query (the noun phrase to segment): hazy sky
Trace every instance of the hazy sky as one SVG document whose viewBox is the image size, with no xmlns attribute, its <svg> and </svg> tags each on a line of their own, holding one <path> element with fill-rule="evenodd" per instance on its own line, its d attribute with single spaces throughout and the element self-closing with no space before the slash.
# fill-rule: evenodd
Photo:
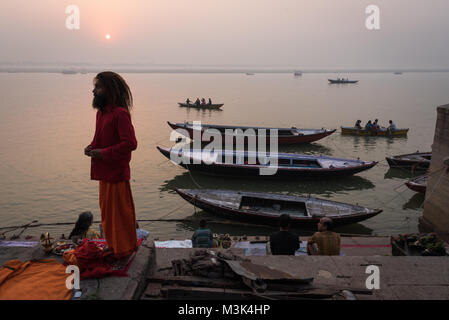
<svg viewBox="0 0 449 320">
<path fill-rule="evenodd" d="M 125 0 L 0 0 L 0 62 L 18 63 L 25 62 L 56 64 L 65 62 L 151 64 L 229 65 L 247 65 L 290 66 L 308 68 L 449 68 L 449 0 L 279 0 Z M 380 7 L 380 30 L 370 31 L 365 26 L 365 9 L 370 3 Z M 65 26 L 66 17 L 65 8 L 72 3 L 80 8 L 80 30 L 68 30 Z M 106 34 L 112 35 L 110 40 L 105 39 Z"/>
</svg>

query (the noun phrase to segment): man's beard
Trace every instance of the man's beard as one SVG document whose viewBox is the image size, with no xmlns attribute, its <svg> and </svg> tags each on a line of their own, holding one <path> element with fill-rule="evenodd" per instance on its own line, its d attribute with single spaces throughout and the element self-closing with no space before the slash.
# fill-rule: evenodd
<svg viewBox="0 0 449 320">
<path fill-rule="evenodd" d="M 94 95 L 94 97 L 92 103 L 93 108 L 100 110 L 102 110 L 107 104 L 107 99 L 105 95 Z"/>
</svg>

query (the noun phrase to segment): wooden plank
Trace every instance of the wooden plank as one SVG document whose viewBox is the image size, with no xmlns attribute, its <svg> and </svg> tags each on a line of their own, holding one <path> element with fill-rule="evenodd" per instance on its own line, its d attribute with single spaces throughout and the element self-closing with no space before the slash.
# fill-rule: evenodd
<svg viewBox="0 0 449 320">
<path fill-rule="evenodd" d="M 147 280 L 151 282 L 158 282 L 164 284 L 177 284 L 181 286 L 203 287 L 224 288 L 235 288 L 233 289 L 245 288 L 244 284 L 240 280 L 224 279 L 212 279 L 203 277 L 193 276 L 172 276 L 156 275 L 147 277 Z"/>
<path fill-rule="evenodd" d="M 215 300 L 238 299 L 247 299 L 254 298 L 251 291 L 246 290 L 230 289 L 217 288 L 203 287 L 183 287 L 171 285 L 161 287 L 161 291 L 164 296 L 169 299 L 192 299 Z"/>
<path fill-rule="evenodd" d="M 197 287 L 184 287 L 170 285 L 161 287 L 161 292 L 169 299 L 206 299 L 210 300 L 221 299 L 266 299 L 270 300 L 287 299 L 327 299 L 331 298 L 341 290 L 319 288 L 314 288 L 306 290 L 302 292 L 266 291 L 262 293 L 256 293 L 249 290 L 227 289 L 204 287 L 199 288 Z"/>
</svg>

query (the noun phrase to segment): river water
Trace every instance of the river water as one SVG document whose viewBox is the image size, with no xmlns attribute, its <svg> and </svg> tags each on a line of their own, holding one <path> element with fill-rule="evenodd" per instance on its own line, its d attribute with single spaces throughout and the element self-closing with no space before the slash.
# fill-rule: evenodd
<svg viewBox="0 0 449 320">
<path fill-rule="evenodd" d="M 380 215 L 360 223 L 340 228 L 340 232 L 384 235 L 416 232 L 424 198 L 405 187 L 404 182 L 413 175 L 402 170 L 389 169 L 384 156 L 431 150 L 436 122 L 436 107 L 449 102 L 449 73 L 405 73 L 401 75 L 380 73 L 344 74 L 348 78 L 361 80 L 356 85 L 329 85 L 327 79 L 336 78 L 336 74 L 308 73 L 296 78 L 291 74 L 258 74 L 251 76 L 240 74 L 131 74 L 122 74 L 127 81 L 134 95 L 135 105 L 132 116 L 139 147 L 133 154 L 131 165 L 131 182 L 138 219 L 182 219 L 193 216 L 196 220 L 203 217 L 216 221 L 210 225 L 214 232 L 236 235 L 267 235 L 277 227 L 256 227 L 241 225 L 230 225 L 193 207 L 178 196 L 172 188 L 216 188 L 307 195 L 384 209 Z M 68 222 L 75 221 L 79 212 L 91 210 L 97 220 L 101 219 L 98 204 L 98 181 L 90 181 L 90 159 L 83 155 L 83 149 L 92 139 L 95 126 L 95 111 L 91 108 L 93 74 L 19 73 L 0 73 L 0 226 L 24 224 L 35 219 L 42 223 Z M 215 124 L 252 125 L 276 127 L 337 128 L 337 132 L 317 142 L 303 146 L 283 147 L 281 151 L 380 161 L 374 168 L 347 178 L 325 181 L 260 181 L 191 175 L 186 170 L 171 163 L 156 150 L 156 145 L 170 147 L 169 137 L 171 130 L 165 121 L 182 122 L 186 120 Z M 363 124 L 376 117 L 384 127 L 391 118 L 398 127 L 411 128 L 406 138 L 365 137 L 343 136 L 339 131 L 340 125 L 351 126 L 359 118 Z M 141 227 L 149 230 L 154 237 L 175 238 L 189 238 L 195 226 L 197 222 L 141 222 Z M 214 103 L 224 103 L 222 111 L 179 108 L 176 102 L 183 102 L 188 97 L 193 100 L 199 97 L 211 98 Z M 71 226 L 47 226 L 30 230 L 30 234 L 48 231 L 53 234 L 70 233 Z"/>
</svg>

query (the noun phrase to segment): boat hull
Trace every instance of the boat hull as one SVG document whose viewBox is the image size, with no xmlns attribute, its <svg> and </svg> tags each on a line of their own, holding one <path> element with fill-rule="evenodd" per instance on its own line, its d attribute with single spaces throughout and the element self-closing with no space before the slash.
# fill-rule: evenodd
<svg viewBox="0 0 449 320">
<path fill-rule="evenodd" d="M 214 104 L 198 105 L 194 104 L 178 103 L 179 106 L 182 107 L 196 108 L 201 109 L 219 109 L 225 104 Z"/>
<path fill-rule="evenodd" d="M 255 223 L 276 226 L 278 225 L 280 213 L 276 216 L 259 213 L 248 210 L 244 210 L 227 205 L 213 202 L 201 197 L 199 197 L 185 189 L 174 189 L 181 197 L 195 206 L 208 212 L 228 219 Z M 333 222 L 335 226 L 345 225 L 359 222 L 377 215 L 383 211 L 380 209 L 374 209 L 369 212 L 362 212 L 345 216 L 332 216 Z M 291 225 L 295 227 L 308 228 L 316 229 L 317 224 L 322 217 L 323 216 L 298 216 L 290 215 L 291 219 Z M 267 195 L 272 197 L 277 195 L 264 193 L 246 192 L 238 192 L 244 195 L 260 195 L 265 196 Z"/>
<path fill-rule="evenodd" d="M 328 81 L 332 84 L 351 84 L 358 83 L 358 80 L 349 80 L 345 81 L 339 80 L 328 79 Z"/>
<path fill-rule="evenodd" d="M 431 152 L 426 153 L 419 153 L 407 154 L 390 157 L 385 157 L 388 163 L 391 168 L 401 168 L 413 170 L 426 170 L 430 167 Z"/>
<path fill-rule="evenodd" d="M 260 168 L 267 168 L 259 165 L 215 163 L 207 164 L 203 162 L 196 164 L 190 158 L 190 164 L 180 163 L 179 165 L 192 172 L 196 172 L 209 175 L 223 176 L 241 178 L 274 179 L 288 180 L 289 179 L 330 179 L 346 177 L 369 169 L 373 167 L 378 163 L 375 161 L 361 164 L 353 167 L 333 168 L 301 168 L 285 167 L 279 166 L 274 174 L 270 175 L 261 175 Z M 170 149 L 168 149 L 157 147 L 160 152 L 170 160 Z"/>
<path fill-rule="evenodd" d="M 293 145 L 297 144 L 310 143 L 324 138 L 330 135 L 336 131 L 336 129 L 328 130 L 324 129 L 317 133 L 298 135 L 278 135 L 278 145 Z M 168 122 L 169 126 L 174 130 L 181 129 L 186 130 L 189 134 L 189 138 L 193 140 L 193 129 L 188 127 L 184 124 L 172 123 Z M 240 129 L 244 130 L 249 127 L 241 127 L 229 126 L 229 129 Z M 227 135 L 222 133 L 222 143 L 225 143 Z M 267 145 L 270 144 L 270 138 L 271 137 L 267 136 L 265 142 Z M 207 128 L 214 129 L 218 128 L 208 124 Z M 234 135 L 232 138 L 233 144 L 236 144 L 236 138 Z M 245 137 L 245 143 L 246 145 L 249 137 Z M 254 131 L 261 127 L 253 127 Z M 204 127 L 201 131 L 204 132 Z M 271 129 L 276 129 L 275 127 Z"/>
<path fill-rule="evenodd" d="M 416 192 L 422 193 L 426 193 L 427 183 L 427 176 L 425 175 L 423 175 L 410 180 L 405 183 L 408 188 Z"/>
<path fill-rule="evenodd" d="M 407 134 L 409 130 L 408 128 L 404 128 L 393 130 L 395 131 L 381 130 L 376 132 L 368 130 L 363 129 L 359 129 L 352 127 L 341 127 L 341 133 L 344 134 L 350 135 L 365 136 L 379 136 L 390 137 L 403 136 L 407 135 Z"/>
</svg>

